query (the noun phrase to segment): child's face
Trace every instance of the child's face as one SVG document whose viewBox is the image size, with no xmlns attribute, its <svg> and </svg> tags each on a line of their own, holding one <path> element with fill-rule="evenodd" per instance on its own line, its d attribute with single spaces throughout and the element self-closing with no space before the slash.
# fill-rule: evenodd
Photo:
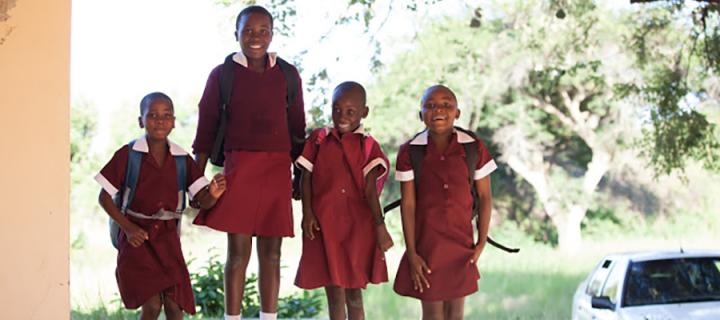
<svg viewBox="0 0 720 320">
<path fill-rule="evenodd" d="M 444 133 L 453 129 L 454 121 L 460 116 L 460 111 L 457 107 L 457 102 L 452 92 L 447 88 L 438 86 L 427 91 L 423 97 L 420 115 L 422 120 L 430 131 L 434 133 Z"/>
<path fill-rule="evenodd" d="M 355 89 L 349 89 L 336 93 L 333 98 L 332 113 L 332 118 L 334 126 L 339 133 L 351 132 L 358 128 L 362 118 L 366 117 L 368 113 L 368 107 L 363 104 L 364 100 L 360 91 Z"/>
<path fill-rule="evenodd" d="M 255 60 L 264 59 L 273 36 L 271 18 L 265 15 L 260 13 L 249 13 L 249 14 L 242 16 L 238 24 L 236 34 L 237 40 L 239 41 L 243 54 L 250 60 Z"/>
<path fill-rule="evenodd" d="M 145 129 L 148 138 L 155 140 L 165 140 L 174 127 L 175 123 L 174 111 L 171 105 L 167 101 L 160 99 L 155 99 L 150 104 L 143 112 L 142 116 L 139 117 L 140 127 Z"/>
</svg>

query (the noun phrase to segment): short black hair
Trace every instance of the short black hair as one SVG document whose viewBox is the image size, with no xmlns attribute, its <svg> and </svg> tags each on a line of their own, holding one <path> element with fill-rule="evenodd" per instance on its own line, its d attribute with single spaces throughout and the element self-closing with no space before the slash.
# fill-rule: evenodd
<svg viewBox="0 0 720 320">
<path fill-rule="evenodd" d="M 273 18 L 270 12 L 262 6 L 253 5 L 245 8 L 238 14 L 236 20 L 235 28 L 237 31 L 238 25 L 242 17 L 254 13 L 262 14 L 268 16 L 270 20 L 271 24 L 271 28 L 273 27 L 274 23 Z"/>
<path fill-rule="evenodd" d="M 366 106 L 366 92 L 364 87 L 360 84 L 356 82 L 352 81 L 345 81 L 336 86 L 333 92 L 333 103 L 337 99 L 338 95 L 346 91 L 354 90 L 358 90 L 361 94 L 362 100 L 362 104 Z"/>
<path fill-rule="evenodd" d="M 153 92 L 148 94 L 143 97 L 140 103 L 140 113 L 142 117 L 144 111 L 148 109 L 151 104 L 156 100 L 160 99 L 168 103 L 170 107 L 174 110 L 174 106 L 171 98 L 167 95 L 161 92 Z"/>
<path fill-rule="evenodd" d="M 457 98 L 453 90 L 444 85 L 438 84 L 429 87 L 424 91 L 422 96 L 421 99 L 421 108 L 430 93 L 436 91 L 434 90 L 442 89 L 448 91 L 454 100 L 457 102 Z"/>
</svg>

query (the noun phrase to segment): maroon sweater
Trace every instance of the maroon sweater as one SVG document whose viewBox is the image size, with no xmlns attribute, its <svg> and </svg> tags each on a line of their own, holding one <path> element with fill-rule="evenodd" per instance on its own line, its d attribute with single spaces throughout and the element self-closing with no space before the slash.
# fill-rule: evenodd
<svg viewBox="0 0 720 320">
<path fill-rule="evenodd" d="M 293 130 L 293 136 L 305 137 L 305 117 L 301 82 L 299 80 L 295 104 L 286 109 L 287 84 L 283 73 L 277 64 L 261 73 L 255 72 L 235 62 L 235 71 L 232 94 L 228 111 L 227 127 L 224 145 L 226 151 L 238 150 L 253 151 L 290 151 L 290 141 L 289 130 Z M 220 93 L 220 75 L 222 64 L 211 70 L 202 98 L 199 103 L 199 115 L 196 135 L 193 145 L 193 152 L 210 154 L 216 133 L 221 102 Z M 297 70 L 293 68 L 294 73 L 299 77 Z"/>
</svg>

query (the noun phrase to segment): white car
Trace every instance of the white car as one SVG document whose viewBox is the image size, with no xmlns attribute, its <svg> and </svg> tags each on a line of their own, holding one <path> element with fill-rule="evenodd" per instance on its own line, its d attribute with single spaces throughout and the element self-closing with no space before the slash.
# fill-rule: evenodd
<svg viewBox="0 0 720 320">
<path fill-rule="evenodd" d="M 673 252 L 653 252 L 614 254 L 604 257 L 588 276 L 578 287 L 573 297 L 572 316 L 573 320 L 639 319 L 643 320 L 700 319 L 720 319 L 720 251 L 679 251 Z"/>
</svg>

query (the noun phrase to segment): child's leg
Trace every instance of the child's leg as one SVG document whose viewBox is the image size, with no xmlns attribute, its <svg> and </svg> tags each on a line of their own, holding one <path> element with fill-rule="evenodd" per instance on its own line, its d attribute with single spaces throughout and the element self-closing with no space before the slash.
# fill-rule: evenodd
<svg viewBox="0 0 720 320">
<path fill-rule="evenodd" d="M 280 262 L 282 237 L 258 237 L 257 249 L 258 253 L 259 267 L 258 281 L 259 285 L 261 307 L 261 311 L 265 313 L 275 314 L 277 311 L 277 304 L 279 291 L 280 273 Z"/>
<path fill-rule="evenodd" d="M 226 315 L 240 315 L 244 290 L 246 269 L 250 258 L 252 241 L 251 236 L 242 234 L 228 234 L 228 240 L 227 259 L 224 272 L 225 298 L 225 311 Z"/>
<path fill-rule="evenodd" d="M 455 299 L 444 301 L 444 306 L 445 320 L 462 320 L 464 315 L 464 297 Z"/>
<path fill-rule="evenodd" d="M 334 286 L 326 286 L 325 288 L 328 304 L 328 312 L 331 320 L 345 319 L 345 306 L 346 302 L 345 289 Z"/>
<path fill-rule="evenodd" d="M 364 319 L 364 312 L 362 296 L 362 289 L 345 289 L 346 302 L 347 306 L 348 320 L 360 320 Z"/>
<path fill-rule="evenodd" d="M 422 320 L 444 320 L 444 305 L 443 301 L 421 301 L 422 307 Z"/>
<path fill-rule="evenodd" d="M 163 307 L 165 314 L 167 320 L 183 320 L 183 312 L 180 308 L 178 304 L 168 295 L 163 293 L 162 296 L 162 301 Z"/>
<path fill-rule="evenodd" d="M 159 294 L 154 296 L 149 299 L 142 305 L 141 309 L 141 313 L 140 320 L 153 320 L 157 319 L 160 313 L 162 306 L 160 296 Z"/>
</svg>

